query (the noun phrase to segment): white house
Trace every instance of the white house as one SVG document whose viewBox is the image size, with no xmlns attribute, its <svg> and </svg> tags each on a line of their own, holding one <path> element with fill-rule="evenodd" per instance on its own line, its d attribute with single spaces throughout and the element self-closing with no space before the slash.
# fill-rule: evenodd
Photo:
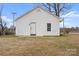
<svg viewBox="0 0 79 59">
<path fill-rule="evenodd" d="M 49 12 L 43 8 L 41 7 L 37 7 L 35 8 L 21 16 L 16 19 L 16 36 L 23 36 L 21 35 L 26 36 L 59 36 L 60 34 L 59 22 L 59 18 L 53 15 Z"/>
</svg>

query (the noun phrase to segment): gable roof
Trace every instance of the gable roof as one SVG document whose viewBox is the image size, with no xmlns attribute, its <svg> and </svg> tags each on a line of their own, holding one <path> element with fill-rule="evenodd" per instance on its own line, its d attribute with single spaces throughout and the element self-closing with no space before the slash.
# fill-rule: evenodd
<svg viewBox="0 0 79 59">
<path fill-rule="evenodd" d="M 57 18 L 58 19 L 60 18 L 58 17 L 57 16 L 52 14 L 52 13 L 47 11 L 45 8 L 41 7 L 37 6 L 39 7 L 36 7 L 29 11 L 25 13 L 17 18 L 16 19 L 15 21 L 19 20 L 20 18 L 28 14 L 38 8 L 42 9 L 43 10 L 53 16 Z"/>
</svg>

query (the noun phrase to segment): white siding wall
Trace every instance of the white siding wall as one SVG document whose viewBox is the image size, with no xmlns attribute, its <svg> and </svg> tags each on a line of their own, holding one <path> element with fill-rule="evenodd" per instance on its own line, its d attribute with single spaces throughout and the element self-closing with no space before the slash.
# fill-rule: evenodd
<svg viewBox="0 0 79 59">
<path fill-rule="evenodd" d="M 30 28 L 29 24 L 32 22 L 36 22 L 36 34 L 37 36 L 50 35 L 56 35 L 56 36 L 60 34 L 59 27 L 59 19 L 58 19 L 47 12 L 41 9 L 42 8 L 37 8 L 37 9 L 24 16 L 18 20 L 16 22 L 16 33 L 17 37 L 19 35 L 25 35 L 30 36 Z M 51 32 L 47 32 L 47 23 L 51 23 Z"/>
</svg>

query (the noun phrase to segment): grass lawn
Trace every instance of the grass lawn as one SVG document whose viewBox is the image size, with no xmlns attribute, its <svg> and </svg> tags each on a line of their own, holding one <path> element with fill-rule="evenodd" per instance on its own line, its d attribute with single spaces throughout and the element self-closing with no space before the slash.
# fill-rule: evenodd
<svg viewBox="0 0 79 59">
<path fill-rule="evenodd" d="M 40 55 L 44 56 L 48 56 L 47 55 L 51 56 L 56 55 L 54 56 L 63 55 L 75 55 L 73 56 L 78 55 L 79 55 L 79 35 L 78 34 L 76 35 L 70 35 L 55 37 L 22 37 L 10 36 L 12 35 L 8 36 L 10 35 L 4 36 L 0 36 L 0 55 L 9 55 L 10 57 L 10 55 L 14 56 L 18 55 L 19 56 L 23 55 L 24 56 L 35 56 L 33 55 L 38 56 L 42 56 Z"/>
</svg>

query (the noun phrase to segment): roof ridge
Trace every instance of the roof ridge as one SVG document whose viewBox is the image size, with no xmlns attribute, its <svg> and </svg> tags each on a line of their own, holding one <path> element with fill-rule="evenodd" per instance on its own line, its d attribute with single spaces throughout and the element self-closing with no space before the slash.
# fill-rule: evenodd
<svg viewBox="0 0 79 59">
<path fill-rule="evenodd" d="M 40 8 L 45 11 L 52 15 L 53 16 L 59 19 L 60 18 L 50 12 L 46 10 L 46 9 L 41 6 L 37 6 L 35 7 L 34 7 L 30 10 L 26 12 L 22 15 L 18 17 L 17 17 L 15 21 L 17 21 L 17 20 L 25 15 L 29 14 L 29 13 L 38 8 Z"/>
</svg>

